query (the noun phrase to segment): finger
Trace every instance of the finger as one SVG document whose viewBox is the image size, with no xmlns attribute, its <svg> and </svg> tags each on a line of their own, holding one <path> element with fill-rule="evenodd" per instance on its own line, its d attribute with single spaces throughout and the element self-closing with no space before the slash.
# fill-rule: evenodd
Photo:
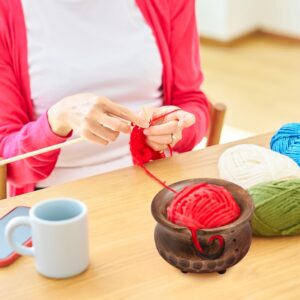
<svg viewBox="0 0 300 300">
<path fill-rule="evenodd" d="M 107 114 L 101 114 L 101 117 L 99 118 L 99 122 L 107 128 L 117 132 L 121 132 L 126 134 L 130 133 L 131 128 L 129 124 L 125 122 L 120 119 L 106 115 Z"/>
<path fill-rule="evenodd" d="M 112 102 L 109 100 L 107 100 L 102 103 L 102 108 L 108 113 L 112 114 L 139 126 L 139 127 L 146 128 L 150 125 L 149 124 L 145 118 L 143 118 L 137 114 L 134 113 L 127 108 L 125 107 Z"/>
<path fill-rule="evenodd" d="M 155 125 L 148 128 L 143 131 L 145 135 L 149 136 L 152 135 L 165 135 L 173 133 L 177 130 L 178 126 L 178 122 L 176 121 L 172 121 L 159 125 Z"/>
<path fill-rule="evenodd" d="M 173 107 L 167 106 L 169 107 L 163 106 L 159 107 L 153 108 L 152 117 L 152 119 L 155 119 L 169 113 L 171 111 L 169 110 L 173 108 Z M 175 110 L 178 108 L 174 107 L 174 109 Z"/>
<path fill-rule="evenodd" d="M 87 123 L 87 128 L 95 135 L 109 142 L 115 141 L 119 135 L 119 132 L 111 130 L 111 129 L 105 127 L 97 122 L 93 120 L 88 120 Z"/>
<path fill-rule="evenodd" d="M 162 151 L 168 148 L 168 145 L 163 145 L 155 143 L 151 141 L 148 140 L 146 141 L 147 143 L 153 150 L 158 151 Z"/>
<path fill-rule="evenodd" d="M 106 140 L 100 137 L 95 135 L 90 131 L 87 129 L 85 129 L 82 133 L 81 135 L 86 139 L 94 143 L 102 145 L 107 145 L 109 142 Z"/>
<path fill-rule="evenodd" d="M 149 124 L 153 116 L 154 111 L 154 107 L 151 107 L 143 106 L 142 109 L 139 114 L 142 118 L 146 119 Z"/>
<path fill-rule="evenodd" d="M 160 144 L 161 145 L 165 145 L 172 144 L 174 141 L 174 136 L 172 139 L 172 134 L 167 134 L 169 135 L 152 136 L 148 136 L 148 140 L 154 143 Z"/>
<path fill-rule="evenodd" d="M 184 117 L 185 118 L 179 120 L 179 127 L 183 128 L 187 128 L 193 125 L 196 121 L 196 119 L 194 115 L 189 113 Z"/>
<path fill-rule="evenodd" d="M 165 119 L 166 123 L 168 121 L 175 120 L 179 121 L 179 127 L 184 128 L 190 127 L 190 126 L 194 124 L 196 120 L 194 114 L 188 112 L 183 110 L 178 110 L 180 111 L 177 111 L 172 114 L 167 115 Z"/>
<path fill-rule="evenodd" d="M 173 140 L 171 144 L 169 145 L 172 147 L 174 147 L 182 138 L 182 128 L 179 127 L 177 131 L 173 134 Z"/>
</svg>

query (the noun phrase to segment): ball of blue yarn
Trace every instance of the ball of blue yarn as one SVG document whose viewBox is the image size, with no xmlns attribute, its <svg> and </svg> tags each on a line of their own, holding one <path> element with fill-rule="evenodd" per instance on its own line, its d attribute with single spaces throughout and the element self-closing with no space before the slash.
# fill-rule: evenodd
<svg viewBox="0 0 300 300">
<path fill-rule="evenodd" d="M 271 149 L 289 157 L 292 159 L 300 166 L 300 123 L 288 123 L 279 129 L 277 133 L 272 137 L 270 145 Z"/>
</svg>

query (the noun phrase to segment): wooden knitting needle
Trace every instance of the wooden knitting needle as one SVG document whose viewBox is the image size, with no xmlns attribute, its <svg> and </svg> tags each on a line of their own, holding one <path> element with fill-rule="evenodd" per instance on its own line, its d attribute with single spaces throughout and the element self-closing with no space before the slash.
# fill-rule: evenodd
<svg viewBox="0 0 300 300">
<path fill-rule="evenodd" d="M 66 142 L 47 147 L 30 152 L 22 154 L 17 156 L 2 160 L 0 160 L 0 166 L 6 165 L 20 160 L 35 156 L 41 154 L 51 151 L 63 148 L 63 147 L 71 145 L 76 144 L 85 140 L 84 138 L 80 137 L 75 139 L 67 141 Z M 143 111 L 147 120 L 149 119 L 149 123 L 151 119 L 151 117 L 148 113 L 145 107 L 142 107 Z"/>
<path fill-rule="evenodd" d="M 148 107 L 148 109 L 145 105 L 144 107 L 143 105 L 142 110 L 147 121 L 150 123 L 151 119 L 152 119 L 153 109 L 154 108 Z"/>
<path fill-rule="evenodd" d="M 24 159 L 41 154 L 51 151 L 55 150 L 71 145 L 84 141 L 84 138 L 80 137 L 75 139 L 67 141 L 63 143 L 58 144 L 40 149 L 30 152 L 13 157 L 7 159 L 1 160 L 0 161 L 0 166 L 1 166 L 18 161 Z"/>
</svg>

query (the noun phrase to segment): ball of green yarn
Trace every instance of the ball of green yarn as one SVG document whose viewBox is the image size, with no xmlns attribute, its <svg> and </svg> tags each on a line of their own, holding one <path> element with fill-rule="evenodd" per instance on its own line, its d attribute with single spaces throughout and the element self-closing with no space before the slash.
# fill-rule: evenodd
<svg viewBox="0 0 300 300">
<path fill-rule="evenodd" d="M 255 204 L 255 212 L 252 221 L 253 234 L 261 236 L 283 236 L 300 234 L 300 179 L 292 179 L 294 180 L 278 181 L 274 181 L 256 185 L 250 188 L 249 192 Z"/>
</svg>

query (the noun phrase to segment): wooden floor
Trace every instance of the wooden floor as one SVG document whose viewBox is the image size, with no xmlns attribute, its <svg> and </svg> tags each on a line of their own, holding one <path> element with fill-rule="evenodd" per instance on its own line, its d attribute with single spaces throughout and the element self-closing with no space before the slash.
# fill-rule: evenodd
<svg viewBox="0 0 300 300">
<path fill-rule="evenodd" d="M 228 107 L 228 112 L 225 123 L 230 126 L 255 133 L 260 133 L 277 130 L 283 124 L 287 122 L 300 122 L 300 41 L 296 41 L 286 40 L 257 33 L 237 42 L 230 46 L 220 45 L 206 41 L 201 41 L 201 59 L 205 77 L 205 81 L 203 88 L 207 95 L 215 102 L 224 102 Z"/>
</svg>

